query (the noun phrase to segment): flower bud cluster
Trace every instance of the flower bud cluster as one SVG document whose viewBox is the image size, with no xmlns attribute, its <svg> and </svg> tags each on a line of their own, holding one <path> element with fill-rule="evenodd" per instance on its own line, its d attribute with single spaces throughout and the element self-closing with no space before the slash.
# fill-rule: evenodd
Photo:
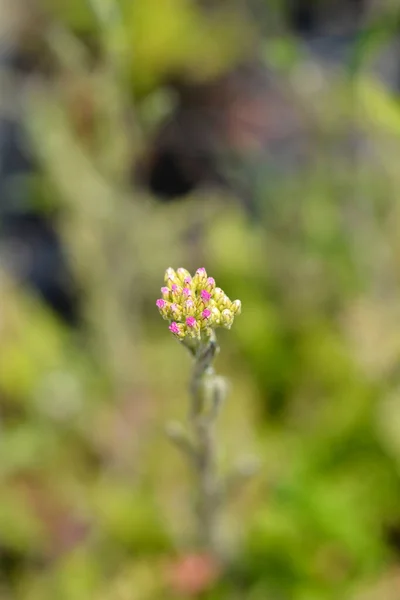
<svg viewBox="0 0 400 600">
<path fill-rule="evenodd" d="M 157 300 L 156 304 L 162 317 L 170 322 L 169 329 L 177 338 L 182 340 L 186 337 L 194 338 L 200 340 L 202 335 L 210 336 L 213 329 L 220 327 L 231 328 L 235 316 L 241 313 L 241 304 L 240 300 L 231 301 L 221 288 L 216 287 L 214 278 L 208 277 L 205 268 L 198 268 L 193 278 L 185 268 L 176 269 L 168 268 L 165 274 L 165 286 L 161 288 L 161 297 Z"/>
</svg>

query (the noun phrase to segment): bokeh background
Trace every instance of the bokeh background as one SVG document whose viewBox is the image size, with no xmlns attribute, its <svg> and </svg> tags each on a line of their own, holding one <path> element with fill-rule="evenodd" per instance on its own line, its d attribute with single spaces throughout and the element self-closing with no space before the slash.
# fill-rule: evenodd
<svg viewBox="0 0 400 600">
<path fill-rule="evenodd" d="M 396 0 L 260 0 L 256 2 L 233 0 L 0 0 L 0 599 L 5 600 L 167 600 L 195 598 L 222 600 L 394 600 L 400 597 L 400 238 L 399 234 L 400 66 L 399 6 Z M 230 380 L 230 393 L 218 426 L 221 473 L 249 457 L 258 457 L 261 471 L 225 508 L 218 532 L 228 558 L 222 569 L 209 557 L 195 555 L 192 543 L 191 480 L 184 461 L 163 434 L 166 421 L 186 418 L 190 358 L 169 333 L 155 306 L 166 267 L 206 268 L 230 297 L 242 299 L 243 313 L 229 332 L 221 332 L 217 370 Z"/>
</svg>

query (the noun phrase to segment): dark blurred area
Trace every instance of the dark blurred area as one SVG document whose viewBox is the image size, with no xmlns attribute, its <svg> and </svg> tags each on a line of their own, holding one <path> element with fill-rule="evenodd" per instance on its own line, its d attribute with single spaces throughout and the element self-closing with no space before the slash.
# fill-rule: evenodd
<svg viewBox="0 0 400 600">
<path fill-rule="evenodd" d="M 203 83 L 191 83 L 183 71 L 171 73 L 159 84 L 174 92 L 177 107 L 154 133 L 144 155 L 133 169 L 136 182 L 143 186 L 160 202 L 181 200 L 199 188 L 221 186 L 228 188 L 251 214 L 257 213 L 254 168 L 274 170 L 284 174 L 291 171 L 304 154 L 312 125 L 306 120 L 311 118 L 287 90 L 282 89 L 285 84 L 260 57 L 262 36 L 290 35 L 311 53 L 311 59 L 326 70 L 334 64 L 346 70 L 353 49 L 374 15 L 369 3 L 364 0 L 343 0 L 339 2 L 315 2 L 295 0 L 280 3 L 279 8 L 260 2 L 252 7 L 242 6 L 250 24 L 254 26 L 253 51 L 243 51 L 245 64 Z M 78 300 L 51 216 L 32 206 L 30 179 L 39 169 L 24 128 L 24 90 L 30 79 L 39 75 L 49 77 L 49 50 L 45 43 L 46 17 L 38 18 L 39 6 L 31 8 L 31 23 L 25 13 L 9 37 L 5 36 L 1 49 L 1 68 L 11 74 L 12 80 L 4 100 L 12 106 L 13 117 L 5 117 L 1 122 L 1 199 L 3 243 L 19 249 L 17 253 L 29 258 L 13 261 L 11 267 L 21 279 L 34 287 L 59 316 L 71 324 L 77 323 Z M 395 66 L 385 83 L 396 93 L 399 85 L 399 51 L 397 43 L 391 50 Z M 396 20 L 398 16 L 393 10 L 388 13 Z"/>
<path fill-rule="evenodd" d="M 148 0 L 134 3 L 127 0 L 0 0 L 0 448 L 0 598 L 6 600 L 87 600 L 136 600 L 194 598 L 242 600 L 395 600 L 400 597 L 399 356 L 399 227 L 397 154 L 400 150 L 400 9 L 395 2 L 366 0 Z M 190 552 L 190 482 L 185 468 L 161 436 L 165 420 L 186 415 L 185 385 L 190 364 L 159 319 L 154 305 L 167 266 L 195 269 L 203 264 L 227 293 L 242 300 L 243 313 L 232 331 L 222 336 L 218 369 L 233 383 L 219 435 L 228 463 L 241 454 L 259 455 L 263 468 L 246 493 L 226 509 L 220 534 L 228 559 L 223 567 Z"/>
</svg>

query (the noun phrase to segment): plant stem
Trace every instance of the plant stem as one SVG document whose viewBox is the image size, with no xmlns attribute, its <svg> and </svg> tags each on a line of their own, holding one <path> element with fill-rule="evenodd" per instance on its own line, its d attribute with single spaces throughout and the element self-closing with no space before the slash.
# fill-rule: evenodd
<svg viewBox="0 0 400 600">
<path fill-rule="evenodd" d="M 189 432 L 180 422 L 170 422 L 166 428 L 166 433 L 171 441 L 186 458 L 195 475 L 195 489 L 197 529 L 196 541 L 199 549 L 220 560 L 224 560 L 222 549 L 217 539 L 218 514 L 222 506 L 240 491 L 243 486 L 259 469 L 259 463 L 253 459 L 242 460 L 227 474 L 220 479 L 217 470 L 217 448 L 215 430 L 215 424 L 227 391 L 225 381 L 214 373 L 213 363 L 219 349 L 214 331 L 209 339 L 198 344 L 191 339 L 184 339 L 183 344 L 190 352 L 194 359 L 190 388 Z"/>
<path fill-rule="evenodd" d="M 212 553 L 216 553 L 216 524 L 218 508 L 216 461 L 215 423 L 219 407 L 224 395 L 222 387 L 218 383 L 218 379 L 215 375 L 212 367 L 218 348 L 215 335 L 204 345 L 200 346 L 196 353 L 190 387 L 191 402 L 190 411 L 190 422 L 196 450 L 194 465 L 197 484 L 196 495 L 197 533 L 198 543 L 201 549 Z M 207 407 L 207 396 L 205 388 L 205 379 L 207 375 L 210 386 L 212 405 Z"/>
</svg>

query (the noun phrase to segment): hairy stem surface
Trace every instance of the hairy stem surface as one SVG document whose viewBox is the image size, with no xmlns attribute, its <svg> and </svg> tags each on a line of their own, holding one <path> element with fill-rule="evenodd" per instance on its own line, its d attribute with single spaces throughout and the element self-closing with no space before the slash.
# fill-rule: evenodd
<svg viewBox="0 0 400 600">
<path fill-rule="evenodd" d="M 218 349 L 215 334 L 207 343 L 200 346 L 194 355 L 195 359 L 190 386 L 191 403 L 190 410 L 190 422 L 196 449 L 194 465 L 197 484 L 196 489 L 197 538 L 199 546 L 206 551 L 215 552 L 216 548 L 216 524 L 218 508 L 217 489 L 216 454 L 215 423 L 218 412 L 218 408 L 222 400 L 222 389 L 217 384 L 217 380 L 212 365 Z M 205 384 L 207 379 L 207 390 Z"/>
</svg>

